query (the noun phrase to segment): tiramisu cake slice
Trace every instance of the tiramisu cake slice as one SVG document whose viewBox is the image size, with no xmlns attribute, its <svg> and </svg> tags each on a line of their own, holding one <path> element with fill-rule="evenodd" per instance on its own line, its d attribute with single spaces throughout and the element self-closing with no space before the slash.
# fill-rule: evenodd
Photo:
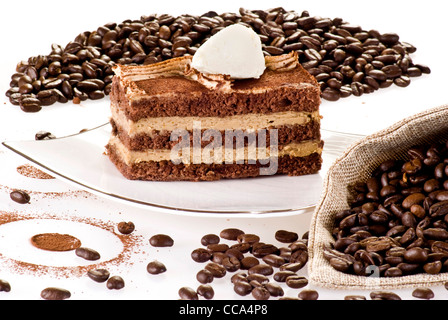
<svg viewBox="0 0 448 320">
<path fill-rule="evenodd" d="M 286 174 L 293 176 L 315 173 L 321 169 L 323 144 L 320 134 L 320 89 L 315 79 L 299 64 L 297 53 L 263 58 L 258 37 L 254 38 L 249 28 L 233 24 L 231 31 L 224 29 L 211 38 L 193 56 L 185 56 L 146 66 L 116 66 L 111 95 L 111 116 L 112 133 L 106 149 L 109 158 L 126 178 L 139 180 L 172 181 L 184 180 L 197 181 L 255 177 L 262 175 Z M 239 39 L 251 48 L 240 48 L 242 55 L 235 54 L 236 48 L 227 42 L 226 38 Z M 216 51 L 216 47 L 223 43 L 226 47 Z M 212 59 L 203 58 L 205 54 L 211 55 L 215 52 Z M 230 50 L 232 54 L 227 54 L 222 50 Z"/>
</svg>

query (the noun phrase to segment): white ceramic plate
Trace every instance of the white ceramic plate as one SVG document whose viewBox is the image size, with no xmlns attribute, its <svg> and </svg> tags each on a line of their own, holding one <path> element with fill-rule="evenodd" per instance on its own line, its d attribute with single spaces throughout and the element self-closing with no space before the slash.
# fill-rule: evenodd
<svg viewBox="0 0 448 320">
<path fill-rule="evenodd" d="M 325 142 L 323 154 L 323 168 L 318 174 L 295 177 L 283 176 L 270 176 L 248 179 L 225 180 L 209 182 L 160 182 L 134 181 L 125 179 L 104 153 L 111 129 L 108 123 L 94 129 L 78 134 L 56 139 L 40 141 L 12 141 L 2 143 L 8 148 L 39 166 L 45 171 L 90 192 L 139 206 L 147 206 L 174 210 L 192 214 L 206 213 L 243 214 L 288 214 L 313 207 L 318 201 L 321 193 L 322 179 L 333 162 L 348 146 L 363 136 L 346 134 L 322 130 L 322 137 Z"/>
</svg>

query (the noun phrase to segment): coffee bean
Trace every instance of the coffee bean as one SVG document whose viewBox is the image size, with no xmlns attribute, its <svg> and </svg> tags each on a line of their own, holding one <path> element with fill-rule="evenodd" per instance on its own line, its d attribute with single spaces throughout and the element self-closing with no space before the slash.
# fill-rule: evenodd
<svg viewBox="0 0 448 320">
<path fill-rule="evenodd" d="M 193 250 L 191 254 L 192 259 L 197 262 L 205 262 L 210 260 L 212 256 L 212 252 L 210 250 L 203 248 L 196 248 L 198 249 Z"/>
<path fill-rule="evenodd" d="M 366 297 L 361 295 L 348 295 L 344 297 L 344 300 L 358 300 L 356 301 L 366 300 Z"/>
<path fill-rule="evenodd" d="M 434 292 L 429 288 L 425 288 L 421 287 L 423 288 L 417 288 L 413 290 L 412 295 L 412 296 L 420 299 L 424 299 L 428 300 L 434 298 Z"/>
<path fill-rule="evenodd" d="M 166 267 L 162 262 L 155 260 L 150 262 L 147 265 L 147 272 L 154 275 L 166 272 Z"/>
<path fill-rule="evenodd" d="M 104 269 L 92 269 L 87 272 L 88 277 L 97 282 L 104 282 L 109 278 L 110 274 L 110 273 L 108 270 Z"/>
<path fill-rule="evenodd" d="M 255 287 L 252 291 L 252 296 L 257 300 L 268 300 L 270 297 L 271 296 L 269 291 L 264 287 L 262 286 L 258 286 L 260 287 Z"/>
<path fill-rule="evenodd" d="M 208 235 L 204 235 L 201 239 L 201 244 L 205 246 L 209 245 L 210 244 L 217 244 L 221 241 L 220 240 L 219 236 L 218 236 L 214 234 L 206 234 Z"/>
<path fill-rule="evenodd" d="M 89 260 L 91 261 L 100 259 L 100 254 L 96 251 L 92 249 L 84 247 L 79 247 L 75 250 L 75 254 L 80 257 L 84 259 Z"/>
<path fill-rule="evenodd" d="M 248 283 L 250 282 L 242 281 L 238 281 L 234 283 L 234 287 L 233 288 L 236 294 L 237 293 L 238 295 L 245 296 L 252 292 L 252 286 Z"/>
<path fill-rule="evenodd" d="M 214 295 L 214 290 L 211 286 L 206 284 L 203 284 L 198 286 L 197 290 L 196 290 L 198 295 L 202 296 L 206 299 L 208 300 L 213 299 Z"/>
<path fill-rule="evenodd" d="M 135 228 L 135 226 L 133 222 L 125 222 L 123 221 L 118 223 L 118 231 L 123 234 L 129 234 L 133 232 Z"/>
<path fill-rule="evenodd" d="M 240 267 L 241 269 L 245 269 L 247 270 L 259 264 L 260 264 L 260 262 L 257 258 L 248 256 L 249 257 L 245 257 L 240 261 L 241 267 Z"/>
<path fill-rule="evenodd" d="M 65 289 L 54 287 L 49 287 L 42 290 L 40 295 L 43 299 L 48 300 L 63 300 L 67 299 L 71 297 L 71 292 Z"/>
<path fill-rule="evenodd" d="M 109 278 L 106 283 L 107 288 L 113 290 L 119 290 L 125 287 L 125 283 L 122 277 L 118 276 L 113 276 Z"/>
<path fill-rule="evenodd" d="M 151 237 L 149 241 L 152 246 L 157 247 L 170 247 L 174 245 L 174 241 L 169 235 L 161 234 L 156 234 Z"/>
<path fill-rule="evenodd" d="M 372 300 L 401 300 L 401 298 L 395 293 L 387 291 L 374 291 L 370 293 L 370 296 Z"/>
<path fill-rule="evenodd" d="M 267 264 L 261 264 L 261 263 L 252 267 L 248 270 L 249 275 L 253 273 L 255 273 L 265 275 L 269 275 L 273 274 L 273 267 Z"/>
<path fill-rule="evenodd" d="M 244 231 L 241 230 L 236 228 L 229 228 L 222 230 L 220 233 L 220 237 L 227 240 L 237 240 L 238 236 L 244 234 Z"/>
<path fill-rule="evenodd" d="M 266 283 L 264 286 L 268 291 L 272 297 L 280 297 L 284 295 L 284 291 L 282 287 L 279 285 L 275 283 Z"/>
<path fill-rule="evenodd" d="M 317 291 L 312 289 L 305 289 L 298 293 L 298 295 L 299 299 L 304 300 L 318 300 L 319 295 Z"/>
<path fill-rule="evenodd" d="M 306 277 L 295 275 L 291 275 L 286 278 L 285 282 L 287 286 L 295 289 L 304 287 L 308 284 L 308 280 Z"/>
<path fill-rule="evenodd" d="M 208 270 L 206 269 L 202 269 L 196 274 L 196 278 L 199 282 L 203 284 L 210 283 L 213 281 L 214 277 L 212 273 Z"/>
<path fill-rule="evenodd" d="M 26 192 L 22 190 L 15 190 L 10 193 L 10 199 L 14 201 L 21 204 L 26 204 L 30 202 L 30 195 Z"/>
<path fill-rule="evenodd" d="M 182 300 L 198 300 L 198 296 L 197 292 L 193 289 L 189 287 L 181 287 L 178 292 L 179 295 Z"/>
<path fill-rule="evenodd" d="M 211 262 L 205 266 L 205 269 L 211 272 L 215 278 L 221 278 L 225 276 L 227 272 L 225 268 L 217 263 Z"/>
<path fill-rule="evenodd" d="M 10 284 L 7 281 L 0 279 L 0 292 L 10 292 L 11 288 Z"/>
</svg>

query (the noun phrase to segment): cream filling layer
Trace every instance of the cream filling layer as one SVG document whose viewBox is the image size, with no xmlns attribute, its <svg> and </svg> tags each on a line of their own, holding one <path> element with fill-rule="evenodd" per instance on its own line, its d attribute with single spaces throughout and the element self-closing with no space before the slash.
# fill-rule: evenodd
<svg viewBox="0 0 448 320">
<path fill-rule="evenodd" d="M 318 111 L 312 113 L 291 111 L 273 113 L 271 114 L 252 114 L 238 115 L 226 117 L 180 117 L 176 116 L 170 117 L 158 117 L 141 119 L 135 122 L 126 118 L 125 114 L 113 103 L 111 103 L 111 115 L 115 123 L 131 137 L 141 134 L 146 134 L 151 135 L 153 130 L 160 131 L 173 131 L 177 129 L 191 131 L 194 129 L 211 129 L 220 131 L 231 130 L 245 130 L 254 131 L 270 127 L 277 127 L 291 125 L 304 125 L 314 121 L 320 122 L 320 115 Z"/>
<path fill-rule="evenodd" d="M 112 135 L 108 144 L 115 148 L 122 161 L 129 165 L 152 161 L 156 162 L 163 161 L 171 161 L 175 163 L 194 164 L 229 163 L 238 163 L 244 161 L 257 161 L 268 160 L 274 157 L 290 156 L 293 157 L 304 157 L 315 153 L 322 154 L 322 148 L 319 140 L 310 140 L 297 143 L 293 143 L 283 146 L 279 151 L 277 146 L 271 147 L 263 147 L 249 146 L 236 149 L 223 147 L 213 148 L 203 147 L 205 148 L 191 148 L 193 147 L 167 149 L 139 151 L 132 151 L 126 148 L 117 136 Z"/>
</svg>

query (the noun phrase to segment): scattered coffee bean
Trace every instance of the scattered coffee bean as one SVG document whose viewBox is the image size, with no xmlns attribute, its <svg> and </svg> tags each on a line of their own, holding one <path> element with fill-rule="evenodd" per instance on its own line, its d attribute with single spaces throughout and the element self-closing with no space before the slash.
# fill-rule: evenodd
<svg viewBox="0 0 448 320">
<path fill-rule="evenodd" d="M 40 131 L 35 134 L 35 140 L 49 140 L 57 138 L 51 133 L 46 131 Z"/>
<path fill-rule="evenodd" d="M 370 296 L 372 300 L 401 300 L 400 295 L 399 297 L 396 293 L 387 291 L 374 291 L 370 293 Z"/>
<path fill-rule="evenodd" d="M 208 235 L 204 235 L 201 239 L 201 244 L 205 246 L 209 245 L 210 244 L 217 244 L 221 241 L 220 240 L 219 236 L 218 236 L 214 234 L 206 234 Z"/>
<path fill-rule="evenodd" d="M 125 222 L 123 221 L 118 223 L 118 231 L 123 234 L 129 234 L 133 232 L 135 228 L 135 226 L 133 222 Z"/>
<path fill-rule="evenodd" d="M 199 273 L 196 274 L 196 278 L 200 283 L 205 284 L 213 282 L 214 277 L 212 272 L 206 269 L 203 269 L 197 272 Z"/>
<path fill-rule="evenodd" d="M 233 288 L 236 294 L 237 293 L 238 295 L 245 296 L 252 292 L 252 285 L 245 281 L 238 281 L 234 283 L 234 287 Z"/>
<path fill-rule="evenodd" d="M 149 241 L 152 246 L 157 247 L 169 247 L 173 246 L 174 242 L 174 241 L 169 235 L 161 234 L 156 234 L 151 237 Z"/>
<path fill-rule="evenodd" d="M 198 248 L 194 250 L 193 250 L 191 254 L 192 259 L 196 262 L 205 262 L 210 260 L 212 256 L 212 252 L 210 252 L 210 250 L 203 248 Z"/>
<path fill-rule="evenodd" d="M 198 300 L 198 293 L 193 289 L 189 287 L 183 287 L 179 289 L 178 293 L 179 295 L 182 300 Z"/>
<path fill-rule="evenodd" d="M 211 286 L 206 284 L 203 284 L 198 286 L 197 290 L 196 290 L 198 295 L 202 296 L 206 299 L 208 300 L 213 299 L 214 295 L 214 290 Z"/>
<path fill-rule="evenodd" d="M 412 292 L 412 296 L 420 299 L 424 299 L 428 300 L 434 298 L 434 292 L 429 288 L 425 288 L 421 287 L 423 288 L 417 288 Z"/>
<path fill-rule="evenodd" d="M 88 277 L 97 282 L 104 282 L 109 278 L 110 274 L 110 272 L 106 269 L 92 269 L 87 272 Z"/>
<path fill-rule="evenodd" d="M 298 240 L 298 234 L 294 232 L 283 230 L 278 230 L 275 234 L 275 239 L 280 242 L 285 243 L 291 243 L 297 240 Z"/>
<path fill-rule="evenodd" d="M 67 299 L 71 297 L 71 292 L 65 289 L 54 287 L 49 287 L 44 289 L 43 289 L 40 294 L 43 299 L 48 300 L 62 300 Z"/>
<path fill-rule="evenodd" d="M 220 237 L 227 240 L 237 240 L 239 235 L 245 234 L 243 233 L 245 232 L 241 230 L 236 228 L 229 228 L 222 230 L 220 233 Z"/>
<path fill-rule="evenodd" d="M 119 276 L 111 276 L 107 281 L 106 285 L 108 289 L 115 290 L 119 290 L 125 287 L 125 283 L 123 278 Z"/>
<path fill-rule="evenodd" d="M 253 288 L 252 292 L 252 296 L 257 300 L 268 300 L 270 297 L 270 293 L 266 288 L 262 286 L 258 286 L 258 287 Z"/>
<path fill-rule="evenodd" d="M 30 195 L 26 192 L 22 190 L 15 190 L 10 193 L 10 199 L 14 201 L 21 204 L 26 204 L 30 202 Z"/>
<path fill-rule="evenodd" d="M 285 281 L 288 287 L 295 288 L 295 289 L 304 287 L 308 284 L 308 280 L 306 277 L 295 275 L 290 275 L 292 276 L 288 276 Z"/>
<path fill-rule="evenodd" d="M 147 272 L 154 275 L 166 272 L 166 267 L 162 262 L 155 260 L 150 262 L 147 265 Z"/>
<path fill-rule="evenodd" d="M 0 292 L 10 292 L 11 288 L 10 284 L 7 281 L 0 279 Z"/>
<path fill-rule="evenodd" d="M 80 247 L 75 250 L 75 254 L 78 256 L 87 260 L 91 260 L 91 261 L 100 259 L 100 254 L 95 250 L 88 248 L 84 247 Z"/>
<path fill-rule="evenodd" d="M 298 295 L 299 299 L 304 300 L 318 300 L 319 295 L 317 291 L 312 289 L 305 289 L 298 293 Z"/>
</svg>

